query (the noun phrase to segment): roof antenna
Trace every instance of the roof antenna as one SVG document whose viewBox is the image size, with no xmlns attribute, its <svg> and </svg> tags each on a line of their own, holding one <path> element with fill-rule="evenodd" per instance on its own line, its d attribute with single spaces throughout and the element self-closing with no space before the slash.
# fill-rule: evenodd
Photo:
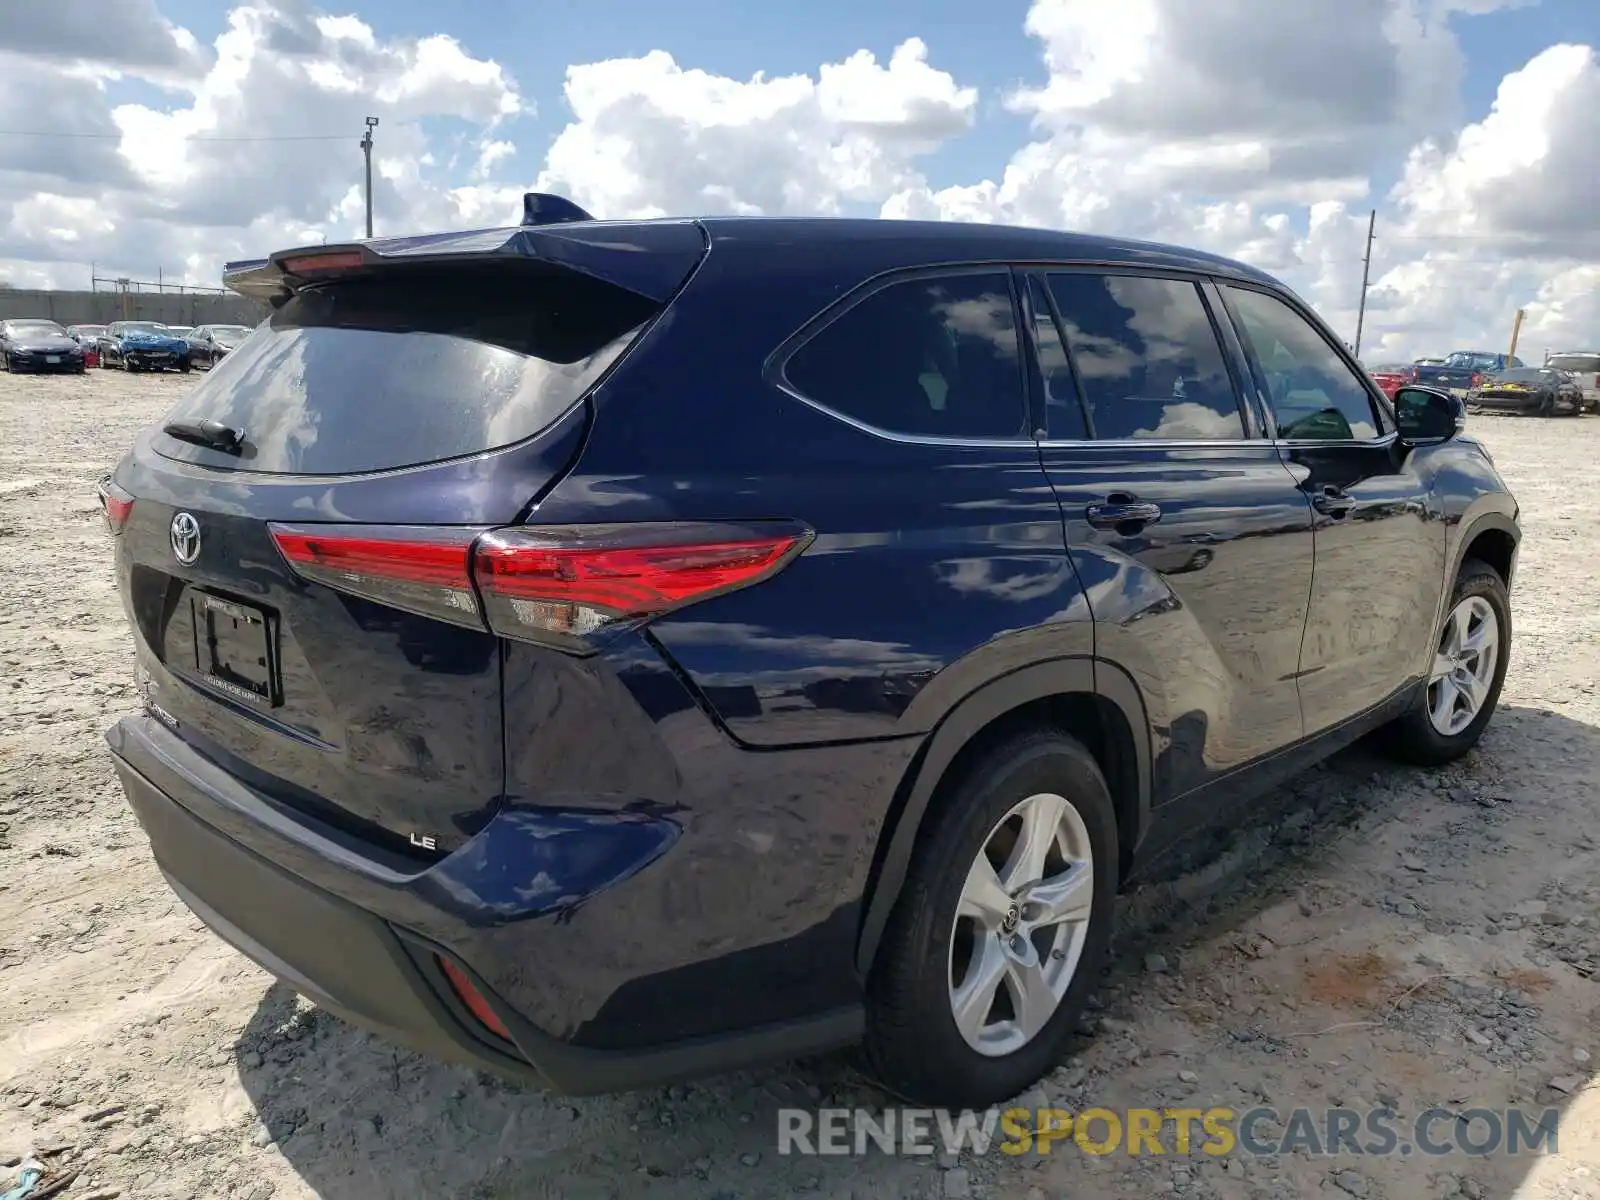
<svg viewBox="0 0 1600 1200">
<path fill-rule="evenodd" d="M 524 194 L 522 226 L 531 226 L 594 221 L 594 217 L 567 198 L 549 193 L 528 192 Z"/>
</svg>

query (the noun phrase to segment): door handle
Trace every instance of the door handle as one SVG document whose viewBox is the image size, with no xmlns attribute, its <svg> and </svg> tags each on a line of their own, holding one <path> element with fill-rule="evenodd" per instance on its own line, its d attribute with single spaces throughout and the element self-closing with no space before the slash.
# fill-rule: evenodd
<svg viewBox="0 0 1600 1200">
<path fill-rule="evenodd" d="M 1161 515 L 1161 507 L 1153 502 L 1141 501 L 1124 493 L 1113 493 L 1102 502 L 1092 503 L 1086 507 L 1085 517 L 1088 523 L 1096 528 L 1113 529 L 1123 532 L 1136 532 L 1139 527 L 1158 521 Z"/>
<path fill-rule="evenodd" d="M 1332 485 L 1325 485 L 1312 495 L 1312 506 L 1319 512 L 1336 519 L 1342 518 L 1348 515 L 1355 503 L 1354 497 L 1341 489 Z"/>
</svg>

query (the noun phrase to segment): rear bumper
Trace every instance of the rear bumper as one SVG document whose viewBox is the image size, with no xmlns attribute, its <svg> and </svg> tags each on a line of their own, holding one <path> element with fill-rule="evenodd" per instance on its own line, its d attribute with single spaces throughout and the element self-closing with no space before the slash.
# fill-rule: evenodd
<svg viewBox="0 0 1600 1200">
<path fill-rule="evenodd" d="M 346 836 L 276 808 L 196 754 L 151 716 L 126 716 L 107 734 L 120 780 L 164 874 L 178 896 L 219 936 L 291 987 L 330 1011 L 424 1054 L 575 1094 L 630 1090 L 835 1048 L 860 1039 L 864 1019 L 858 1003 L 799 1018 L 710 1036 L 616 1049 L 575 1044 L 539 1028 L 496 988 L 493 980 L 559 973 L 571 955 L 538 953 L 539 939 L 588 940 L 560 918 L 496 925 L 494 895 L 527 893 L 539 879 L 535 865 L 514 879 L 517 845 L 486 852 L 481 844 L 494 825 L 439 867 L 410 874 L 362 857 Z M 450 988 L 437 957 L 443 954 L 469 978 L 513 1036 L 509 1045 L 482 1027 Z M 542 978 L 540 986 L 581 1001 L 593 979 Z M 654 854 L 634 830 L 612 829 L 630 853 Z M 331 874 L 341 882 L 337 890 L 306 878 Z M 669 984 L 658 994 L 663 1005 L 676 1000 Z M 577 848 L 592 854 L 597 844 L 592 837 Z M 439 873 L 451 863 L 457 868 L 449 879 Z"/>
</svg>

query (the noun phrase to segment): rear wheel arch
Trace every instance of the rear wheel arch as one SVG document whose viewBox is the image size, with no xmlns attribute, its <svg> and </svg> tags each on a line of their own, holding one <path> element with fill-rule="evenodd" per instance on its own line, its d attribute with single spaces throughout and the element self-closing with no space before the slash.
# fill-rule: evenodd
<svg viewBox="0 0 1600 1200">
<path fill-rule="evenodd" d="M 1126 876 L 1135 848 L 1148 827 L 1151 789 L 1151 761 L 1147 714 L 1137 688 L 1126 673 L 1108 662 L 1082 657 L 1034 664 L 988 683 L 968 695 L 941 720 L 905 772 L 881 834 L 866 894 L 856 962 L 863 979 L 870 971 L 888 921 L 903 886 L 918 837 L 953 792 L 964 771 L 983 761 L 987 750 L 1026 728 L 1054 729 L 1078 739 L 1094 756 L 1112 791 L 1116 812 L 1121 874 Z"/>
</svg>

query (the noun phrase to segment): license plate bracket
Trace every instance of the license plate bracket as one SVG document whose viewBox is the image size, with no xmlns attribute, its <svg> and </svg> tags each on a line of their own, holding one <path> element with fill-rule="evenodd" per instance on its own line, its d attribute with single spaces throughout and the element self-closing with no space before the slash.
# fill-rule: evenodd
<svg viewBox="0 0 1600 1200">
<path fill-rule="evenodd" d="M 191 605 L 198 670 L 208 683 L 227 694 L 260 705 L 274 706 L 281 703 L 280 677 L 275 658 L 272 620 L 264 610 L 250 604 L 204 592 L 191 592 Z"/>
</svg>

